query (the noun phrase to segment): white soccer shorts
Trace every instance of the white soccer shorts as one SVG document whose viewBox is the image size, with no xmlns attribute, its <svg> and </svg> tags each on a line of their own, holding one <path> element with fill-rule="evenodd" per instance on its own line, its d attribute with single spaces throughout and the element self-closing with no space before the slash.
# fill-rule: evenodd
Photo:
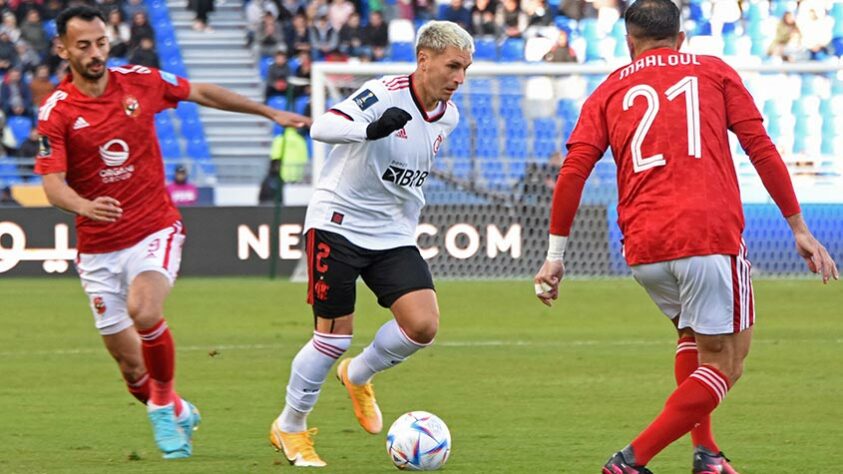
<svg viewBox="0 0 843 474">
<path fill-rule="evenodd" d="M 181 262 L 182 249 L 185 238 L 182 222 L 177 222 L 173 225 L 150 235 L 132 247 L 109 253 L 95 254 L 79 253 L 76 266 L 83 288 L 88 296 L 96 327 L 102 335 L 116 334 L 133 325 L 127 310 L 127 300 L 129 286 L 136 276 L 143 272 L 152 271 L 161 273 L 167 277 L 171 286 L 175 283 Z"/>
<path fill-rule="evenodd" d="M 754 325 L 754 296 L 750 274 L 751 265 L 746 256 L 746 248 L 742 243 L 739 256 L 721 255 L 698 256 L 631 267 L 634 279 L 645 288 L 651 298 L 666 316 L 672 319 L 679 316 L 679 329 L 690 328 L 699 334 L 712 335 L 737 333 Z"/>
</svg>

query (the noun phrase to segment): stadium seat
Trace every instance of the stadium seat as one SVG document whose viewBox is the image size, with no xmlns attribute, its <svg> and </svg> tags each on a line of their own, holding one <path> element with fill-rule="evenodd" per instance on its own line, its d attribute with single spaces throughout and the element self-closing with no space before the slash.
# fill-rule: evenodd
<svg viewBox="0 0 843 474">
<path fill-rule="evenodd" d="M 186 120 L 190 120 L 199 121 L 199 112 L 198 105 L 195 103 L 187 101 L 181 101 L 176 108 L 176 114 L 182 121 Z"/>
<path fill-rule="evenodd" d="M 204 130 L 201 121 L 195 120 L 186 119 L 181 121 L 181 135 L 187 140 L 191 140 L 197 138 L 204 139 Z"/>
<path fill-rule="evenodd" d="M 260 74 L 262 79 L 266 80 L 270 66 L 274 63 L 274 58 L 270 56 L 262 56 L 259 61 L 259 66 Z"/>
<path fill-rule="evenodd" d="M 287 98 L 284 96 L 275 96 L 270 98 L 267 102 L 268 106 L 278 110 L 288 110 L 287 105 Z"/>
<path fill-rule="evenodd" d="M 524 53 L 525 43 L 523 39 L 517 38 L 509 38 L 502 44 L 500 54 L 500 59 L 504 61 L 515 62 L 524 60 Z"/>
<path fill-rule="evenodd" d="M 7 185 L 17 184 L 23 182 L 18 169 L 17 162 L 13 159 L 3 157 L 5 158 L 0 158 L 0 183 Z"/>
<path fill-rule="evenodd" d="M 178 159 L 182 156 L 180 148 L 177 139 L 168 139 L 166 140 L 161 140 L 160 145 L 162 154 L 165 159 Z"/>
<path fill-rule="evenodd" d="M 30 118 L 21 116 L 12 116 L 7 119 L 7 124 L 11 131 L 18 145 L 24 142 L 27 138 L 33 126 L 33 124 Z"/>
<path fill-rule="evenodd" d="M 411 20 L 397 18 L 392 20 L 388 23 L 388 39 L 390 44 L 399 43 L 406 43 L 413 44 L 415 41 L 415 29 Z"/>
<path fill-rule="evenodd" d="M 478 60 L 497 61 L 498 57 L 496 42 L 492 39 L 477 39 L 475 42 L 475 50 L 474 59 Z"/>
<path fill-rule="evenodd" d="M 390 46 L 390 60 L 398 62 L 411 62 L 415 60 L 415 56 L 413 43 L 405 42 L 393 43 Z"/>
<path fill-rule="evenodd" d="M 299 114 L 304 115 L 310 115 L 305 113 L 307 108 L 310 103 L 310 96 L 303 96 L 295 99 L 294 106 L 294 111 Z"/>
<path fill-rule="evenodd" d="M 110 68 L 125 66 L 129 61 L 125 58 L 112 57 L 106 60 L 106 66 Z"/>
<path fill-rule="evenodd" d="M 48 38 L 54 38 L 57 34 L 57 30 L 56 21 L 54 19 L 43 22 L 43 29 Z"/>
<path fill-rule="evenodd" d="M 187 144 L 187 156 L 202 161 L 207 161 L 211 156 L 210 150 L 208 145 L 204 138 L 194 137 Z"/>
</svg>

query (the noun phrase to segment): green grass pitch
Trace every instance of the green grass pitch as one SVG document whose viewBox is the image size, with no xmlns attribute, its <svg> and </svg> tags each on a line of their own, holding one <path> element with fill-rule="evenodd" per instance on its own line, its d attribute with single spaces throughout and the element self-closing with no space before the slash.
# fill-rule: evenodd
<svg viewBox="0 0 843 474">
<path fill-rule="evenodd" d="M 267 430 L 282 406 L 291 357 L 309 337 L 312 321 L 301 284 L 252 279 L 180 279 L 168 302 L 167 315 L 177 343 L 177 381 L 179 392 L 199 406 L 205 420 L 196 435 L 193 459 L 163 462 L 155 448 L 144 410 L 127 394 L 115 365 L 106 354 L 95 330 L 78 279 L 3 279 L 0 288 L 0 472 L 33 474 L 42 472 L 105 473 L 124 472 L 197 473 L 294 472 L 268 445 Z M 634 437 L 659 410 L 674 386 L 672 371 L 675 337 L 669 324 L 632 280 L 565 281 L 559 302 L 550 310 L 535 300 L 531 282 L 438 282 L 442 326 L 435 345 L 374 380 L 387 427 L 402 412 L 421 409 L 436 413 L 450 425 L 454 446 L 444 473 L 596 473 L 607 457 Z M 843 287 L 838 283 L 824 287 L 816 280 L 756 282 L 758 324 L 745 375 L 714 415 L 718 442 L 743 474 L 838 472 L 843 436 Z M 386 454 L 383 435 L 370 436 L 358 428 L 345 392 L 331 376 L 309 421 L 321 431 L 316 438 L 318 451 L 330 465 L 321 472 L 360 473 L 395 472 Z M 357 354 L 388 316 L 364 287 L 359 288 L 356 337 L 350 354 Z M 649 467 L 658 474 L 690 472 L 691 444 L 685 437 L 652 460 Z"/>
</svg>

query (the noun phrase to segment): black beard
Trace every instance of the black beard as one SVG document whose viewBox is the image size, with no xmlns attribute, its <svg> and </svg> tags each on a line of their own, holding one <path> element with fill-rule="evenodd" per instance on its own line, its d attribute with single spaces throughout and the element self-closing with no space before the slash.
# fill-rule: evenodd
<svg viewBox="0 0 843 474">
<path fill-rule="evenodd" d="M 102 78 L 105 73 L 105 68 L 104 66 L 102 72 L 98 73 L 92 73 L 88 72 L 88 68 L 86 67 L 87 68 L 82 68 L 81 72 L 80 70 L 80 75 L 86 79 L 91 80 L 97 80 L 101 78 Z"/>
</svg>

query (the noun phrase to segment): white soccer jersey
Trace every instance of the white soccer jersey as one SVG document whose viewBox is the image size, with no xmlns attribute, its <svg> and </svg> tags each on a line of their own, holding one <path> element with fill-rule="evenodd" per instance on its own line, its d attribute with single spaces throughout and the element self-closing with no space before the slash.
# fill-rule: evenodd
<svg viewBox="0 0 843 474">
<path fill-rule="evenodd" d="M 389 107 L 398 107 L 409 113 L 413 118 L 403 128 L 382 139 L 340 144 L 334 146 L 321 172 L 306 214 L 305 230 L 315 228 L 340 234 L 356 245 L 367 249 L 378 250 L 415 245 L 415 231 L 425 200 L 422 187 L 432 168 L 435 157 L 443 141 L 457 125 L 460 113 L 452 102 L 442 103 L 432 112 L 425 111 L 414 90 L 412 75 L 400 75 L 367 81 L 360 89 L 329 111 L 355 122 L 370 123 L 378 119 Z"/>
</svg>

